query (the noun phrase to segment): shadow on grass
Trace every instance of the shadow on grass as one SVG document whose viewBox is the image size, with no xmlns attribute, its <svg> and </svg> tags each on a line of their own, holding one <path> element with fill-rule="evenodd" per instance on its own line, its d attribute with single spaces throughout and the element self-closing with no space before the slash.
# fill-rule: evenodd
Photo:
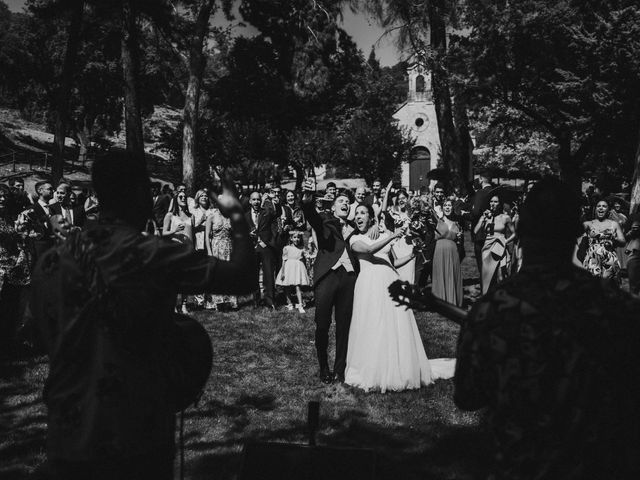
<svg viewBox="0 0 640 480">
<path fill-rule="evenodd" d="M 23 357 L 3 364 L 2 375 L 0 382 L 0 456 L 3 460 L 0 464 L 0 478 L 28 478 L 31 471 L 43 461 L 42 453 L 45 445 L 46 419 L 45 410 L 41 397 L 44 376 L 39 376 L 36 371 L 40 372 L 44 370 L 44 357 Z"/>
<path fill-rule="evenodd" d="M 421 429 L 415 429 L 410 426 L 387 426 L 372 422 L 360 411 L 347 410 L 334 420 L 329 420 L 325 430 L 329 432 L 319 436 L 317 444 L 343 451 L 325 452 L 325 458 L 336 463 L 329 466 L 334 469 L 347 458 L 351 462 L 358 462 L 359 450 L 366 449 L 374 451 L 377 457 L 376 468 L 378 480 L 459 479 L 471 479 L 485 476 L 490 456 L 488 437 L 479 426 L 446 426 L 436 422 L 427 425 L 428 433 Z M 305 432 L 306 422 L 294 422 L 288 428 L 245 435 L 221 442 L 201 442 L 188 445 L 188 449 L 207 453 L 198 455 L 189 462 L 189 477 L 195 479 L 215 478 L 220 479 L 236 479 L 242 469 L 243 457 L 242 447 L 247 443 L 266 442 L 292 442 L 291 438 L 300 438 L 300 434 Z M 283 478 L 283 472 L 291 466 L 289 460 L 284 461 L 275 473 L 262 468 L 260 479 Z M 304 450 L 289 451 L 285 456 L 280 447 L 278 455 L 287 458 L 305 454 Z M 345 455 L 344 449 L 354 449 L 351 455 Z M 256 470 L 257 465 L 252 465 L 250 470 Z M 274 462 L 267 462 L 272 468 Z M 363 465 L 363 472 L 369 466 Z M 254 456 L 253 461 L 261 461 Z"/>
<path fill-rule="evenodd" d="M 185 418 L 198 418 L 202 417 L 209 418 L 214 418 L 220 416 L 226 416 L 233 417 L 245 415 L 252 409 L 260 411 L 271 411 L 275 409 L 275 403 L 276 397 L 270 394 L 264 395 L 251 395 L 243 394 L 234 403 L 229 403 L 216 399 L 207 400 L 198 410 L 190 410 L 185 413 Z"/>
</svg>

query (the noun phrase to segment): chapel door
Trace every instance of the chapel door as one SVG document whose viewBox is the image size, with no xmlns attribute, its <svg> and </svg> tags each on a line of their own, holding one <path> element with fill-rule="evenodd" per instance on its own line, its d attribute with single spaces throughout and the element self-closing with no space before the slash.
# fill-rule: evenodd
<svg viewBox="0 0 640 480">
<path fill-rule="evenodd" d="M 429 180 L 427 176 L 430 169 L 430 153 L 428 149 L 424 147 L 415 147 L 411 152 L 409 160 L 410 165 L 409 174 L 409 188 L 413 191 L 419 190 L 423 187 L 427 188 L 429 184 Z"/>
</svg>

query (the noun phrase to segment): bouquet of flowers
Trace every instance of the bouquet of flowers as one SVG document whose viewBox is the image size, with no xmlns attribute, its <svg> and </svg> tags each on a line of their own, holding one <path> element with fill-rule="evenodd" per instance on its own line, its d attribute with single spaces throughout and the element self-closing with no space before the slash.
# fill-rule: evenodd
<svg viewBox="0 0 640 480">
<path fill-rule="evenodd" d="M 423 210 L 417 210 L 410 216 L 407 237 L 407 241 L 412 244 L 417 253 L 421 255 L 424 264 L 428 262 L 428 261 L 424 253 L 427 247 L 425 240 L 428 235 L 436 229 L 433 221 L 433 217 L 430 212 Z"/>
</svg>

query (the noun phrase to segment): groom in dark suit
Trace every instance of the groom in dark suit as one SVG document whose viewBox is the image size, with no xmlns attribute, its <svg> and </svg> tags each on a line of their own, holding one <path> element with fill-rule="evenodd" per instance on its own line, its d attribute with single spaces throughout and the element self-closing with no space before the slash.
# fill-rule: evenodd
<svg viewBox="0 0 640 480">
<path fill-rule="evenodd" d="M 322 215 L 314 208 L 313 199 L 316 183 L 312 180 L 307 180 L 303 186 L 304 191 L 302 209 L 307 220 L 316 233 L 318 245 L 318 251 L 314 267 L 315 301 L 316 306 L 315 315 L 316 328 L 315 341 L 320 370 L 320 377 L 323 383 L 331 383 L 334 379 L 344 382 L 349 331 L 352 311 L 354 289 L 358 268 L 358 263 L 349 246 L 349 239 L 356 230 L 347 223 L 350 207 L 350 198 L 343 193 L 338 193 L 333 201 L 330 215 Z M 327 351 L 328 345 L 328 335 L 334 308 L 336 327 L 336 351 L 333 376 L 329 368 Z"/>
</svg>

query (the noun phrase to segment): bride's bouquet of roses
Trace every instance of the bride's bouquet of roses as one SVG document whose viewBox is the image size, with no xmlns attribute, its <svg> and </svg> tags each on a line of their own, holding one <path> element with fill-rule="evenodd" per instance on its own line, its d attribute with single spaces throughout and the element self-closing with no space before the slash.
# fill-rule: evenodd
<svg viewBox="0 0 640 480">
<path fill-rule="evenodd" d="M 413 245 L 414 251 L 422 257 L 423 263 L 427 263 L 427 259 L 424 254 L 427 247 L 426 239 L 435 228 L 433 221 L 433 217 L 430 211 L 426 209 L 415 209 L 408 219 L 392 215 L 395 223 L 396 230 L 400 228 L 406 229 L 406 234 L 404 238 L 407 243 Z"/>
<path fill-rule="evenodd" d="M 423 263 L 428 263 L 424 253 L 426 249 L 427 245 L 425 240 L 429 232 L 434 228 L 430 221 L 431 217 L 430 213 L 423 210 L 415 210 L 410 218 L 407 235 L 407 240 L 413 245 L 414 249 L 422 258 Z"/>
</svg>

